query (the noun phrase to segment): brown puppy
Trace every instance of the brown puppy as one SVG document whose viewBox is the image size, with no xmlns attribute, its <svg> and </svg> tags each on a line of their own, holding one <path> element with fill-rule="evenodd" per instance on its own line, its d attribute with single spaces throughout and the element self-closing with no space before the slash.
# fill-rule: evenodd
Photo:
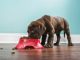
<svg viewBox="0 0 80 60">
<path fill-rule="evenodd" d="M 72 46 L 73 45 L 71 41 L 70 32 L 69 25 L 65 19 L 61 17 L 53 17 L 48 15 L 44 15 L 44 16 L 37 20 L 32 22 L 28 27 L 28 31 L 29 37 L 34 38 L 40 38 L 42 35 L 42 40 L 41 44 L 46 47 L 50 47 L 49 48 L 53 47 L 53 43 L 54 33 L 56 34 L 57 38 L 56 44 L 55 42 L 54 45 L 58 46 L 60 41 L 60 33 L 63 29 L 64 33 L 65 33 L 66 33 L 68 41 L 68 46 Z M 48 37 L 47 42 L 45 45 L 46 39 Z M 64 34 L 64 35 L 65 35 L 66 34 Z M 48 35 L 48 36 L 47 37 L 47 35 Z"/>
</svg>

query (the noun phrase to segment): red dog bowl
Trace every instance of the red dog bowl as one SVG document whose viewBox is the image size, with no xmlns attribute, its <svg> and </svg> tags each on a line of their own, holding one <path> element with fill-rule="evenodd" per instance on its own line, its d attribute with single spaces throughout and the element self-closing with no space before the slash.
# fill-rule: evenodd
<svg viewBox="0 0 80 60">
<path fill-rule="evenodd" d="M 34 49 L 40 48 L 44 48 L 40 43 L 40 39 L 35 39 L 22 37 L 19 39 L 19 41 L 15 48 L 18 49 L 25 49 L 26 47 L 26 49 L 30 47 L 31 48 L 36 48 Z"/>
</svg>

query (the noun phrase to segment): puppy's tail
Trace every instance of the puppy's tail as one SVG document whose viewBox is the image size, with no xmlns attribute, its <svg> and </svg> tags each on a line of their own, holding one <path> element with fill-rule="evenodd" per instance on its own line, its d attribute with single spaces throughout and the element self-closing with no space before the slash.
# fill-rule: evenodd
<svg viewBox="0 0 80 60">
<path fill-rule="evenodd" d="M 68 22 L 63 18 L 64 22 L 64 36 L 65 38 L 66 30 L 69 26 Z"/>
<path fill-rule="evenodd" d="M 64 38 L 65 36 L 65 30 L 64 32 Z"/>
</svg>

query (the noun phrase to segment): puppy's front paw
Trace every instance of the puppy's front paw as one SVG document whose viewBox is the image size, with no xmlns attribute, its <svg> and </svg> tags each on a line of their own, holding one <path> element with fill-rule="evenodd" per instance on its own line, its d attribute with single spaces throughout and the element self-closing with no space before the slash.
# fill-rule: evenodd
<svg viewBox="0 0 80 60">
<path fill-rule="evenodd" d="M 53 48 L 53 44 L 47 44 L 43 47 L 48 48 Z"/>
</svg>

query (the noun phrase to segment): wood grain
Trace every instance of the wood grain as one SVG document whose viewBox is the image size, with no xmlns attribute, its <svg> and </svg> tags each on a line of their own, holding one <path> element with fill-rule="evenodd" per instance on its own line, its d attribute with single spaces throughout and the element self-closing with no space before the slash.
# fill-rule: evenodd
<svg viewBox="0 0 80 60">
<path fill-rule="evenodd" d="M 55 46 L 52 48 L 36 49 L 29 49 L 23 50 L 25 49 L 21 50 L 12 50 L 12 48 L 16 45 L 14 44 L 0 44 L 0 48 L 4 48 L 2 49 L 0 49 L 0 60 L 80 60 L 80 44 L 74 44 L 74 46 L 70 47 L 66 45 L 68 44 L 63 44 L 59 46 Z"/>
</svg>

